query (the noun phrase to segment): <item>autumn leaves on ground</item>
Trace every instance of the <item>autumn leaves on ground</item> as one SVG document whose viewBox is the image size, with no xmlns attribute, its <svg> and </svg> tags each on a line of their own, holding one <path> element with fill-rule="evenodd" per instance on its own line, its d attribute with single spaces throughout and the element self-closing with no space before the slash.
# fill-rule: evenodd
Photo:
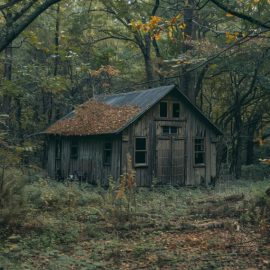
<svg viewBox="0 0 270 270">
<path fill-rule="evenodd" d="M 257 181 L 243 181 L 220 183 L 213 189 L 205 188 L 192 188 L 152 187 L 152 189 L 138 189 L 133 184 L 131 175 L 122 176 L 120 186 L 116 186 L 111 178 L 108 190 L 71 182 L 59 183 L 45 179 L 40 176 L 33 176 L 29 173 L 25 180 L 19 182 L 8 180 L 23 177 L 13 172 L 7 179 L 1 195 L 1 216 L 0 266 L 6 269 L 144 269 L 270 269 L 270 241 L 269 222 L 270 198 L 265 192 L 269 184 L 269 180 Z"/>
</svg>

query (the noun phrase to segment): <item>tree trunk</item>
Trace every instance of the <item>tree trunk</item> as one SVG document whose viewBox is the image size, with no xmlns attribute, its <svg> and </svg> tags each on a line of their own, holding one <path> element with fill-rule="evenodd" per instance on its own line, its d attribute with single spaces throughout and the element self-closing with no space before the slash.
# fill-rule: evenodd
<svg viewBox="0 0 270 270">
<path fill-rule="evenodd" d="M 59 51 L 60 33 L 60 3 L 57 4 L 56 17 L 55 34 L 55 55 L 54 72 L 54 76 L 57 76 L 58 74 L 58 69 L 60 60 Z"/>
<path fill-rule="evenodd" d="M 192 49 L 192 46 L 190 42 L 192 40 L 193 32 L 193 26 L 194 6 L 194 0 L 188 0 L 185 8 L 184 9 L 184 22 L 186 26 L 184 30 L 184 41 L 181 47 L 181 53 L 184 54 L 188 52 L 188 51 Z M 196 100 L 196 95 L 195 90 L 192 83 L 193 82 L 192 75 L 191 73 L 187 71 L 188 69 L 188 65 L 186 65 L 182 68 L 181 73 L 180 81 L 182 90 L 189 98 L 194 104 Z"/>
<path fill-rule="evenodd" d="M 145 37 L 145 46 L 143 50 L 143 53 L 145 65 L 145 69 L 148 85 L 148 87 L 151 87 L 153 84 L 154 77 L 153 66 L 151 55 L 151 38 L 149 34 L 146 34 Z"/>
<path fill-rule="evenodd" d="M 165 83 L 165 79 L 161 72 L 162 72 L 162 55 L 161 55 L 159 47 L 157 42 L 155 38 L 153 38 L 152 42 L 156 56 L 157 62 L 158 71 L 157 71 L 160 81 L 160 85 L 164 85 Z"/>
<path fill-rule="evenodd" d="M 12 56 L 13 58 L 12 51 L 12 47 L 7 47 L 5 50 L 5 54 L 4 71 L 4 78 L 9 81 L 13 80 L 12 79 Z M 11 97 L 8 92 L 3 95 L 2 113 L 9 115 L 11 106 Z"/>
<path fill-rule="evenodd" d="M 239 179 L 241 176 L 242 156 L 242 123 L 241 110 L 241 106 L 240 103 L 237 107 L 238 109 L 236 110 L 234 120 L 235 118 L 234 133 L 236 137 L 235 138 L 235 144 L 233 160 L 234 166 L 234 170 L 236 179 Z M 239 96 L 238 92 L 236 97 L 237 103 L 235 104 L 238 104 Z"/>
<path fill-rule="evenodd" d="M 1 52 L 9 46 L 13 40 L 31 24 L 36 18 L 51 6 L 56 3 L 60 1 L 61 0 L 47 0 L 41 4 L 38 5 L 29 15 L 25 15 L 24 12 L 20 17 L 20 23 L 17 23 L 11 26 L 7 24 L 0 28 L 0 51 Z"/>
<path fill-rule="evenodd" d="M 58 3 L 56 10 L 55 32 L 54 43 L 55 50 L 54 54 L 55 54 L 54 66 L 54 70 L 53 74 L 55 78 L 58 75 L 59 71 L 60 57 L 59 53 L 60 37 L 60 16 L 61 14 L 60 3 Z M 54 105 L 54 99 L 53 94 L 51 91 L 47 93 L 48 99 L 48 106 L 49 104 L 48 113 L 48 123 L 52 123 L 53 122 L 55 118 Z"/>
<path fill-rule="evenodd" d="M 250 165 L 254 163 L 254 146 L 253 135 L 251 136 L 249 136 L 247 141 L 246 158 L 246 165 Z"/>
</svg>

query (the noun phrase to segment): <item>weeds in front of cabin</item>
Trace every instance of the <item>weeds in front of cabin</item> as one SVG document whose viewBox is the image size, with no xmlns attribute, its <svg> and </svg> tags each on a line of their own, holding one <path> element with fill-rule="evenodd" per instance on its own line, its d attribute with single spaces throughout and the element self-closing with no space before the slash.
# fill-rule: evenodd
<svg viewBox="0 0 270 270">
<path fill-rule="evenodd" d="M 109 184 L 107 192 L 103 193 L 103 205 L 96 209 L 102 218 L 109 224 L 115 227 L 123 226 L 127 222 L 133 222 L 133 214 L 136 208 L 136 185 L 135 172 L 132 168 L 132 163 L 131 158 L 128 154 L 127 161 L 127 171 L 120 176 L 118 185 L 111 176 L 108 180 Z"/>
<path fill-rule="evenodd" d="M 270 251 L 265 243 L 268 235 L 264 233 L 268 211 L 267 195 L 263 193 L 269 185 L 269 181 L 245 182 L 237 182 L 229 184 L 219 183 L 215 190 L 186 188 L 177 189 L 171 188 L 154 187 L 152 191 L 136 187 L 134 173 L 129 169 L 127 174 L 122 176 L 118 184 L 111 178 L 108 190 L 75 183 L 60 183 L 39 177 L 32 184 L 28 181 L 24 187 L 23 191 L 26 209 L 25 216 L 16 221 L 21 225 L 13 228 L 10 224 L 8 230 L 4 227 L 0 227 L 0 266 L 9 269 L 113 269 L 154 269 L 158 268 L 177 269 L 224 269 L 225 267 L 233 269 L 244 269 L 252 266 L 268 269 L 267 263 Z M 255 204 L 262 211 L 252 210 Z M 258 205 L 258 198 L 265 197 Z M 196 260 L 197 268 L 193 265 Z"/>
</svg>

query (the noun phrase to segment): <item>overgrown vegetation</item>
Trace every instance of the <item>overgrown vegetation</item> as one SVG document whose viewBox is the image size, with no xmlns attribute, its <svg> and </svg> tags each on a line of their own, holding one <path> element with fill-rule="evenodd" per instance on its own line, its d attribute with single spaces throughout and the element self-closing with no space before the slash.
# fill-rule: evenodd
<svg viewBox="0 0 270 270">
<path fill-rule="evenodd" d="M 139 269 L 225 269 L 244 269 L 251 266 L 269 269 L 269 254 L 270 196 L 265 191 L 269 185 L 269 180 L 257 181 L 241 181 L 226 183 L 218 183 L 214 190 L 198 188 L 163 188 L 141 189 L 135 188 L 132 171 L 125 175 L 117 186 L 111 178 L 109 189 L 105 190 L 101 188 L 70 182 L 59 183 L 45 178 L 40 174 L 30 180 L 27 178 L 24 185 L 18 189 L 18 196 L 23 199 L 23 204 L 17 204 L 16 209 L 5 206 L 15 218 L 7 218 L 1 223 L 0 266 L 6 269 Z M 14 177 L 16 183 L 22 177 Z M 1 221 L 5 212 L 1 211 Z"/>
</svg>

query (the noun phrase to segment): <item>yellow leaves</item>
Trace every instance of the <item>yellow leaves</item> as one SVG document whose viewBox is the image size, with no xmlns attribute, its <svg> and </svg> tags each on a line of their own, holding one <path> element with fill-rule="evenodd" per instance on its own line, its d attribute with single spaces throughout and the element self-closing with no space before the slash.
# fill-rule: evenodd
<svg viewBox="0 0 270 270">
<path fill-rule="evenodd" d="M 183 22 L 182 21 L 179 25 L 179 28 L 182 30 L 186 29 L 187 25 Z"/>
<path fill-rule="evenodd" d="M 232 32 L 234 33 L 227 32 L 225 33 L 226 39 L 226 43 L 229 44 L 233 42 L 237 41 L 239 34 L 238 32 Z"/>
<path fill-rule="evenodd" d="M 226 13 L 225 16 L 228 17 L 234 17 L 234 15 L 230 13 Z"/>
<path fill-rule="evenodd" d="M 216 64 L 211 64 L 210 67 L 210 69 L 214 70 L 219 66 Z"/>
<path fill-rule="evenodd" d="M 151 16 L 151 21 L 150 19 L 149 24 L 153 27 L 157 26 L 159 23 L 163 21 L 163 19 L 157 16 Z"/>
<path fill-rule="evenodd" d="M 167 34 L 169 39 L 173 39 L 173 26 L 169 26 L 167 30 Z"/>
<path fill-rule="evenodd" d="M 140 20 L 134 21 L 133 19 L 130 24 L 130 26 L 134 29 L 132 30 L 137 30 L 142 31 L 146 33 L 147 32 L 153 31 L 154 29 L 158 28 L 159 24 L 164 20 L 160 17 L 156 16 L 151 16 L 149 22 L 144 23 Z"/>
<path fill-rule="evenodd" d="M 120 71 L 116 68 L 112 66 L 108 65 L 106 66 L 101 66 L 99 69 L 95 70 L 90 70 L 89 73 L 92 77 L 97 77 L 101 76 L 105 74 L 106 75 L 113 76 L 111 77 L 116 76 L 118 76 L 120 73 Z"/>
<path fill-rule="evenodd" d="M 161 31 L 158 32 L 153 34 L 152 37 L 153 39 L 157 40 L 157 41 L 161 39 Z"/>
<path fill-rule="evenodd" d="M 132 20 L 130 24 L 131 28 L 134 30 L 141 30 L 143 25 L 142 21 L 140 20 L 137 21 L 133 20 Z"/>
<path fill-rule="evenodd" d="M 149 21 L 145 23 L 144 23 L 140 20 L 134 21 L 136 20 L 132 20 L 130 24 L 131 28 L 135 31 L 139 31 L 144 34 L 148 33 L 151 35 L 152 39 L 159 40 L 162 38 L 162 34 L 166 32 L 168 39 L 172 40 L 174 36 L 174 34 L 178 32 L 178 30 L 183 31 L 188 26 L 184 23 L 183 19 L 183 15 L 184 14 L 180 13 L 179 14 L 173 17 L 169 20 L 165 20 L 165 19 L 158 16 L 151 16 Z"/>
</svg>

